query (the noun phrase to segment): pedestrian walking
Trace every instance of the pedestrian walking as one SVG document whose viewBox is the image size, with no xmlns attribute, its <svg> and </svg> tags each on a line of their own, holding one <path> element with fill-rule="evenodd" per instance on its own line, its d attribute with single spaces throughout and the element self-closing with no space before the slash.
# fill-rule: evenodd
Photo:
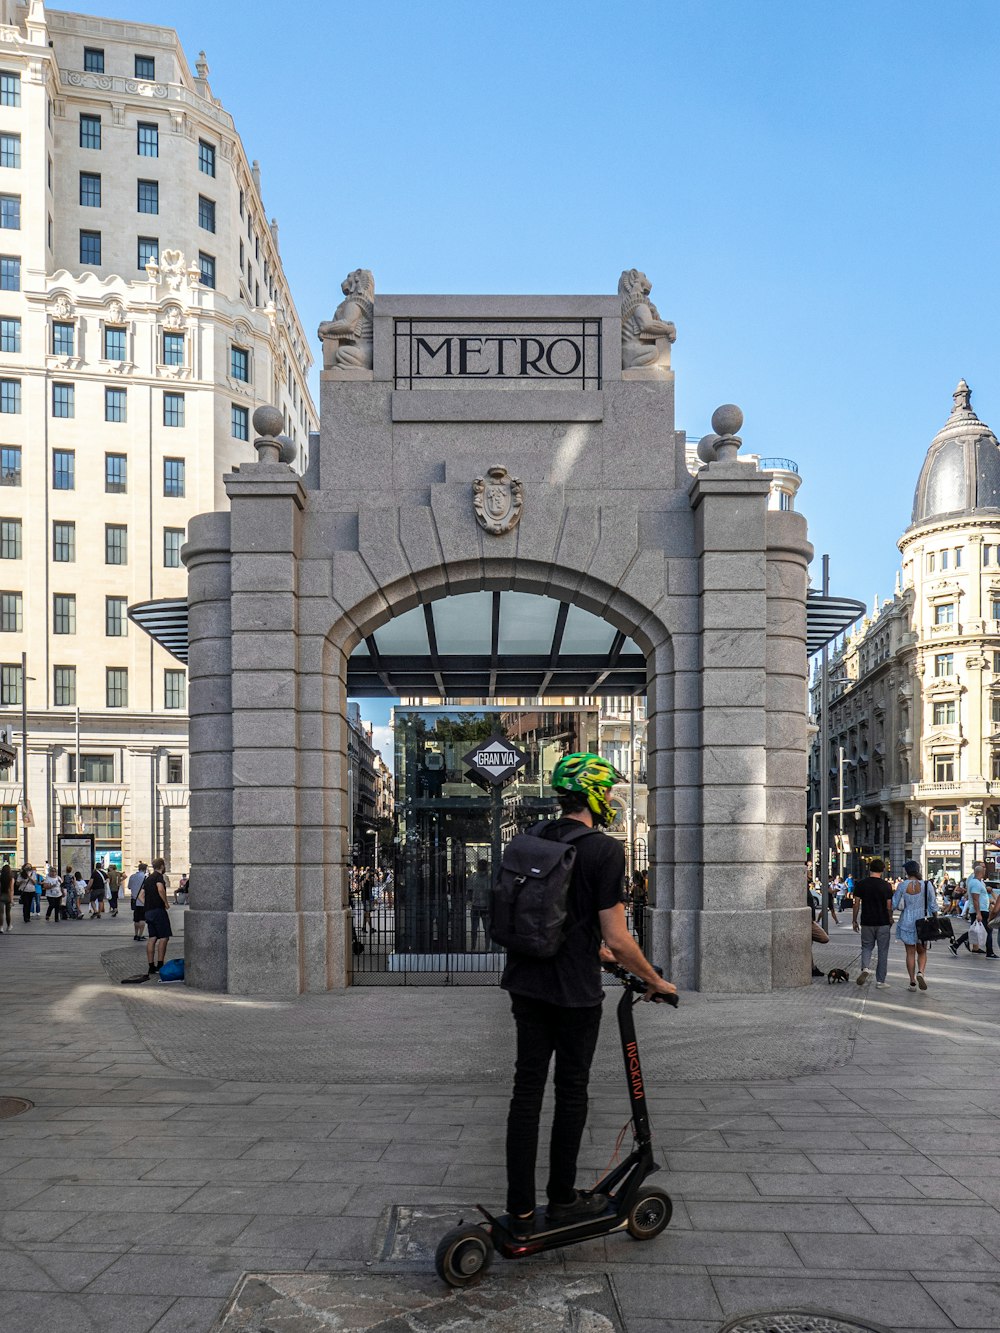
<svg viewBox="0 0 1000 1333">
<path fill-rule="evenodd" d="M 118 914 L 118 900 L 122 879 L 122 871 L 112 863 L 108 867 L 106 876 L 110 898 L 110 917 L 115 918 Z"/>
<path fill-rule="evenodd" d="M 27 861 L 21 868 L 15 879 L 15 890 L 21 902 L 24 924 L 30 924 L 32 911 L 35 900 L 36 887 L 33 867 Z"/>
<path fill-rule="evenodd" d="M 138 942 L 144 938 L 145 924 L 145 916 L 144 909 L 138 898 L 147 874 L 147 863 L 139 860 L 136 870 L 129 878 L 127 886 L 132 909 L 134 928 L 134 941 Z"/>
<path fill-rule="evenodd" d="M 900 911 L 896 929 L 897 939 L 904 944 L 910 992 L 928 990 L 925 976 L 927 953 L 927 945 L 917 937 L 916 923 L 919 919 L 937 914 L 938 902 L 936 889 L 930 881 L 922 881 L 919 863 L 909 860 L 904 863 L 904 871 L 907 877 L 894 892 L 892 904 L 894 910 Z"/>
<path fill-rule="evenodd" d="M 484 858 L 480 858 L 477 862 L 476 870 L 468 876 L 467 887 L 470 909 L 471 951 L 476 953 L 480 924 L 483 931 L 483 950 L 490 950 L 489 915 L 492 888 L 489 873 L 489 862 Z"/>
<path fill-rule="evenodd" d="M 599 832 L 615 818 L 607 793 L 622 778 L 606 760 L 594 754 L 571 754 L 559 760 L 550 779 L 562 811 L 558 819 L 541 826 L 541 836 L 564 841 L 571 838 L 576 849 L 571 878 L 565 934 L 554 957 L 534 957 L 509 948 L 501 985 L 509 992 L 516 1029 L 516 1065 L 506 1133 L 507 1205 L 515 1237 L 530 1236 L 534 1224 L 536 1160 L 540 1117 L 550 1063 L 555 1055 L 555 1107 L 550 1149 L 547 1218 L 553 1224 L 583 1221 L 606 1210 L 607 1196 L 580 1194 L 575 1187 L 577 1159 L 587 1117 L 589 1072 L 597 1042 L 603 997 L 600 965 L 602 936 L 611 957 L 647 983 L 646 998 L 674 994 L 677 988 L 662 979 L 648 963 L 628 929 L 624 907 L 624 852 L 622 844 Z"/>
<path fill-rule="evenodd" d="M 861 986 L 870 978 L 872 953 L 877 949 L 876 988 L 887 988 L 888 957 L 891 938 L 893 888 L 883 879 L 884 863 L 880 858 L 873 858 L 869 865 L 869 875 L 853 887 L 852 929 L 861 934 L 861 970 L 856 981 Z"/>
<path fill-rule="evenodd" d="M 103 915 L 107 884 L 104 874 L 100 866 L 95 863 L 87 886 L 89 894 L 90 911 L 89 915 L 91 919 L 95 919 Z"/>
<path fill-rule="evenodd" d="M 63 893 L 61 879 L 51 868 L 44 878 L 44 896 L 46 900 L 46 912 L 45 917 L 46 923 L 53 915 L 57 924 L 60 919 L 62 912 L 62 901 Z"/>
<path fill-rule="evenodd" d="M 993 931 L 990 921 L 990 910 L 992 895 L 983 880 L 986 870 L 985 862 L 975 862 L 972 876 L 968 876 L 966 883 L 970 921 L 970 930 L 961 936 L 948 942 L 953 955 L 957 955 L 959 947 L 963 945 L 970 952 L 970 936 L 973 922 L 981 924 L 985 931 L 985 943 L 986 957 L 992 960 L 997 957 L 994 950 Z"/>
<path fill-rule="evenodd" d="M 168 911 L 168 889 L 164 873 L 166 865 L 162 859 L 158 858 L 153 861 L 151 871 L 146 875 L 139 894 L 139 901 L 143 907 L 148 936 L 146 948 L 149 974 L 157 973 L 164 960 L 168 941 L 172 934 Z"/>
<path fill-rule="evenodd" d="M 66 865 L 64 872 L 62 882 L 65 901 L 65 915 L 67 919 L 79 919 L 80 915 L 78 904 L 78 897 L 77 880 L 72 865 Z"/>
<path fill-rule="evenodd" d="M 14 875 L 13 870 L 9 862 L 5 860 L 0 868 L 0 934 L 11 932 L 11 911 L 14 889 Z"/>
</svg>

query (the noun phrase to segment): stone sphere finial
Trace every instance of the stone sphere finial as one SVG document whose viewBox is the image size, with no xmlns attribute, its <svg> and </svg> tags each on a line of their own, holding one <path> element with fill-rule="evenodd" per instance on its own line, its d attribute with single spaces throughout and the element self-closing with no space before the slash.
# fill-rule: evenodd
<svg viewBox="0 0 1000 1333">
<path fill-rule="evenodd" d="M 285 434 L 277 436 L 277 442 L 280 448 L 280 462 L 290 465 L 295 462 L 297 455 L 297 448 L 292 438 Z"/>
<path fill-rule="evenodd" d="M 702 437 L 697 446 L 697 456 L 701 462 L 708 464 L 716 460 L 716 448 L 720 438 L 716 433 L 710 433 Z"/>
<path fill-rule="evenodd" d="M 264 405 L 254 411 L 252 419 L 254 428 L 257 434 L 254 444 L 260 463 L 276 463 L 281 461 L 282 447 L 280 435 L 284 425 L 283 413 L 276 406 Z"/>
<path fill-rule="evenodd" d="M 731 436 L 736 434 L 742 426 L 744 421 L 744 416 L 740 408 L 734 404 L 723 404 L 717 408 L 712 417 L 712 428 L 721 436 Z"/>
<path fill-rule="evenodd" d="M 736 460 L 742 441 L 736 433 L 743 424 L 744 418 L 741 409 L 734 404 L 723 404 L 716 409 L 712 417 L 712 426 L 719 436 L 715 448 L 715 458 L 721 462 L 732 462 Z"/>
</svg>

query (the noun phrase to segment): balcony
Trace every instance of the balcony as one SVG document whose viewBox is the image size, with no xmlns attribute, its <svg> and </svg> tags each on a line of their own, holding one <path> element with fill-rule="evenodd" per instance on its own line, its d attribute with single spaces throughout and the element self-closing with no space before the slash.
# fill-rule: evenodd
<svg viewBox="0 0 1000 1333">
<path fill-rule="evenodd" d="M 963 779 L 958 781 L 946 782 L 919 782 L 912 785 L 913 796 L 918 799 L 961 798 L 981 799 L 988 795 L 1000 795 L 1000 780 Z"/>
</svg>

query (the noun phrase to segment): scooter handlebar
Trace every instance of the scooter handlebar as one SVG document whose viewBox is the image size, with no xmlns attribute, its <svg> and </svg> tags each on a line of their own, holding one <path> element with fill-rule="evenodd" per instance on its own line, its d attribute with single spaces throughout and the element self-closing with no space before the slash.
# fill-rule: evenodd
<svg viewBox="0 0 1000 1333">
<path fill-rule="evenodd" d="M 648 988 L 647 983 L 617 963 L 602 961 L 601 966 L 604 971 L 620 980 L 625 988 L 635 994 L 640 995 L 646 994 Z M 656 995 L 653 1000 L 654 1003 L 669 1003 L 672 1007 L 677 1008 L 679 1003 L 678 994 Z M 662 969 L 658 966 L 654 965 L 654 969 L 662 977 Z"/>
</svg>

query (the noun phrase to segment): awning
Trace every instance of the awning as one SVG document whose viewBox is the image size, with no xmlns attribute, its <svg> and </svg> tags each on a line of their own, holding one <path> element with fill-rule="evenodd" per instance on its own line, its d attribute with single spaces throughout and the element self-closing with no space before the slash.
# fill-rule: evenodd
<svg viewBox="0 0 1000 1333">
<path fill-rule="evenodd" d="M 482 591 L 451 596 L 412 609 L 388 621 L 357 646 L 348 662 L 348 692 L 353 697 L 431 696 L 493 698 L 498 697 L 591 696 L 643 694 L 646 686 L 646 659 L 636 643 L 609 623 L 575 605 L 528 593 Z M 128 617 L 182 663 L 188 659 L 188 611 L 186 599 L 160 599 L 130 606 Z M 807 652 L 811 656 L 865 614 L 865 604 L 848 598 L 823 597 L 810 589 L 807 604 Z"/>
<path fill-rule="evenodd" d="M 824 595 L 817 590 L 809 589 L 807 593 L 807 656 L 813 656 L 866 614 L 866 604 L 854 599 Z"/>
</svg>

